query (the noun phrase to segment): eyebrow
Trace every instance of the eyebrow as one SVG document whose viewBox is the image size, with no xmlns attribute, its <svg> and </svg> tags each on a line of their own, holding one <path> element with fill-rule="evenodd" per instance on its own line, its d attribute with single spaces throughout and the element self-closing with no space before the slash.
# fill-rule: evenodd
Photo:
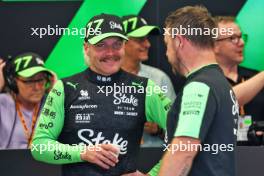
<svg viewBox="0 0 264 176">
<path fill-rule="evenodd" d="M 240 32 L 238 33 L 234 33 L 231 35 L 228 36 L 240 36 L 244 33 Z"/>
</svg>

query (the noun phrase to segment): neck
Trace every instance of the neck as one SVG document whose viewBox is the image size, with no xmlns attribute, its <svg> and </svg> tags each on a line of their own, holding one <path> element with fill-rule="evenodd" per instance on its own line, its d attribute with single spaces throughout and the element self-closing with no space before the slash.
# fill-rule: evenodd
<svg viewBox="0 0 264 176">
<path fill-rule="evenodd" d="M 213 51 L 214 50 L 201 50 L 201 48 L 198 52 L 198 50 L 191 52 L 189 52 L 189 56 L 186 57 L 186 63 L 189 63 L 188 65 L 186 64 L 186 65 L 188 69 L 187 71 L 185 68 L 184 73 L 185 76 L 189 74 L 189 72 L 191 72 L 202 67 L 206 65 L 213 64 L 217 63 L 216 62 L 215 55 Z"/>
<path fill-rule="evenodd" d="M 135 75 L 138 74 L 140 67 L 140 61 L 137 60 L 129 57 L 127 56 L 125 56 L 122 63 L 122 68 L 126 71 L 130 73 L 135 74 Z"/>
<path fill-rule="evenodd" d="M 39 103 L 35 103 L 29 102 L 25 100 L 18 95 L 16 98 L 17 98 L 17 102 L 18 100 L 19 102 L 22 107 L 23 108 L 29 110 L 33 110 L 38 104 Z"/>
<path fill-rule="evenodd" d="M 238 75 L 238 66 L 236 65 L 220 64 L 220 66 L 222 69 L 224 73 L 224 75 L 235 82 L 237 81 Z"/>
</svg>

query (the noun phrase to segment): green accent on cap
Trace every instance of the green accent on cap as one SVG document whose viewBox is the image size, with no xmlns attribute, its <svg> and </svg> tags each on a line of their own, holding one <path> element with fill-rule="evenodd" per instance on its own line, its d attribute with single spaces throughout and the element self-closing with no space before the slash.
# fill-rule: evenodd
<svg viewBox="0 0 264 176">
<path fill-rule="evenodd" d="M 155 29 L 159 30 L 160 29 L 156 26 L 143 26 L 127 34 L 128 37 L 143 37 L 148 35 L 151 31 Z"/>
<path fill-rule="evenodd" d="M 127 40 L 129 39 L 125 36 L 119 33 L 106 33 L 104 34 L 95 36 L 87 41 L 89 42 L 89 43 L 93 45 L 106 38 L 111 37 L 120 37 L 126 40 Z"/>
<path fill-rule="evenodd" d="M 40 72 L 46 71 L 47 72 L 51 74 L 53 73 L 50 71 L 50 70 L 40 66 L 35 66 L 37 67 L 32 67 L 24 70 L 17 73 L 18 75 L 26 78 L 30 77 Z"/>
</svg>

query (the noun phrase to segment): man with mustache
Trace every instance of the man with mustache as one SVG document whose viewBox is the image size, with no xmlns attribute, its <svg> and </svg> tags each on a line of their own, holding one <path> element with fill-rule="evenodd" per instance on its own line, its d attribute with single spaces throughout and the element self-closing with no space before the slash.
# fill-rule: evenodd
<svg viewBox="0 0 264 176">
<path fill-rule="evenodd" d="M 64 164 L 62 172 L 64 176 L 84 176 L 121 175 L 128 176 L 143 175 L 136 169 L 136 158 L 139 148 L 145 121 L 157 122 L 163 129 L 165 125 L 167 112 L 170 106 L 170 100 L 164 96 L 159 87 L 154 84 L 154 82 L 146 78 L 140 77 L 121 70 L 121 59 L 124 55 L 124 45 L 127 38 L 124 31 L 121 19 L 115 15 L 105 14 L 100 14 L 90 19 L 86 27 L 86 35 L 84 45 L 86 63 L 89 63 L 89 68 L 82 72 L 67 78 L 58 81 L 48 96 L 37 127 L 34 137 L 31 151 L 33 156 L 38 160 L 49 163 L 60 164 Z M 151 88 L 154 91 L 147 94 L 146 90 Z M 40 150 L 47 146 L 46 150 Z"/>
</svg>

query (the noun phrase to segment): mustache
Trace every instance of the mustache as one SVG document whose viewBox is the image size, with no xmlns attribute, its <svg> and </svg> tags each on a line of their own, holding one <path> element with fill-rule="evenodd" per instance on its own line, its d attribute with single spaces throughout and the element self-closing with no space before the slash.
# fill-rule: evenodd
<svg viewBox="0 0 264 176">
<path fill-rule="evenodd" d="M 103 57 L 105 58 L 101 58 L 100 61 L 104 61 L 111 60 L 117 61 L 121 59 L 121 57 Z"/>
</svg>

